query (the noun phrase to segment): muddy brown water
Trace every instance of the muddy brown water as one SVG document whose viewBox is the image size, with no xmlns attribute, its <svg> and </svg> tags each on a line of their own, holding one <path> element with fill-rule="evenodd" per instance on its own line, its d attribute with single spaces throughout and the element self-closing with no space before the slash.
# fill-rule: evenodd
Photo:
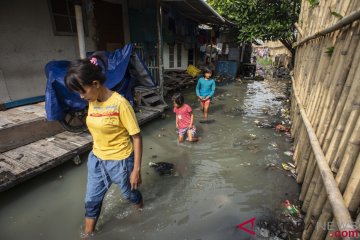
<svg viewBox="0 0 360 240">
<path fill-rule="evenodd" d="M 193 87 L 184 91 L 186 102 L 193 107 L 198 131 L 201 141 L 197 143 L 178 144 L 175 128 L 175 117 L 171 110 L 167 112 L 167 118 L 155 120 L 142 127 L 144 150 L 142 169 L 143 183 L 141 187 L 146 207 L 140 212 L 135 211 L 122 199 L 117 188 L 113 185 L 106 196 L 94 239 L 102 240 L 125 239 L 261 239 L 235 227 L 239 224 L 255 217 L 255 222 L 265 218 L 271 218 L 282 211 L 282 202 L 286 199 L 293 201 L 298 200 L 299 187 L 293 178 L 288 176 L 287 172 L 274 168 L 267 168 L 268 163 L 279 164 L 292 160 L 283 153 L 291 147 L 282 134 L 277 133 L 272 129 L 256 128 L 254 121 L 267 119 L 281 108 L 281 101 L 274 101 L 275 96 L 283 93 L 285 86 L 284 82 L 265 81 L 261 82 L 250 81 L 246 83 L 233 83 L 217 87 L 215 100 L 211 106 L 210 118 L 216 120 L 212 124 L 200 124 L 201 115 Z M 0 194 L 0 240 L 26 239 L 63 240 L 80 239 L 80 231 L 84 213 L 84 199 L 86 180 L 86 154 L 82 164 L 77 166 L 69 162 Z M 176 176 L 158 176 L 148 165 L 149 161 L 156 162 L 164 161 L 174 163 L 177 171 Z M 251 229 L 251 224 L 244 227 Z"/>
</svg>

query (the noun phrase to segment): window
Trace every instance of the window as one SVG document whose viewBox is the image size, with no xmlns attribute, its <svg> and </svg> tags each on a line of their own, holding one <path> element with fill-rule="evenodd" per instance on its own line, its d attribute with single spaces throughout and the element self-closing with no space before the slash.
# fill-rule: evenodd
<svg viewBox="0 0 360 240">
<path fill-rule="evenodd" d="M 53 28 L 55 35 L 66 35 L 70 36 L 72 35 L 76 35 L 77 31 L 75 13 L 74 5 L 72 4 L 73 0 L 48 0 L 49 7 L 53 25 Z M 88 31 L 84 11 L 83 13 L 83 17 L 84 29 L 85 35 L 88 35 Z"/>
<path fill-rule="evenodd" d="M 194 65 L 194 49 L 189 49 L 188 52 L 188 66 L 190 64 Z"/>
<path fill-rule="evenodd" d="M 174 68 L 174 46 L 169 46 L 169 68 Z"/>
<path fill-rule="evenodd" d="M 177 67 L 181 67 L 181 58 L 182 46 L 181 44 L 177 44 Z"/>
</svg>

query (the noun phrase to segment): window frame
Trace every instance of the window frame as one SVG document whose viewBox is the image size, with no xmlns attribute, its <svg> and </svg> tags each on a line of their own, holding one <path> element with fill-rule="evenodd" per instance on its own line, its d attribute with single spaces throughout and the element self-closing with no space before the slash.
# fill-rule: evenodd
<svg viewBox="0 0 360 240">
<path fill-rule="evenodd" d="M 175 45 L 169 45 L 169 68 L 175 68 Z"/>
<path fill-rule="evenodd" d="M 69 3 L 73 2 L 71 1 L 73 0 L 54 0 L 55 1 L 62 1 L 66 3 L 67 13 L 67 15 L 60 14 L 56 13 L 53 12 L 53 9 L 52 0 L 47 0 L 49 11 L 50 16 L 52 24 L 53 34 L 56 36 L 75 36 L 77 35 L 76 16 L 72 17 L 70 14 L 70 7 Z M 70 28 L 72 32 L 63 31 L 59 31 L 56 29 L 55 16 L 58 16 L 67 17 L 68 20 L 70 24 Z M 81 0 L 82 11 L 83 23 L 84 30 L 84 34 L 87 38 L 89 35 L 89 31 L 88 27 L 86 14 L 83 6 L 85 5 L 85 1 Z M 75 26 L 72 26 L 72 22 L 71 19 L 74 18 L 75 20 Z M 70 5 L 74 6 L 73 4 Z"/>
<path fill-rule="evenodd" d="M 182 44 L 178 43 L 180 44 L 176 44 L 177 46 L 176 45 L 177 51 L 177 57 L 176 55 L 177 59 L 177 68 L 181 68 L 182 66 Z"/>
</svg>

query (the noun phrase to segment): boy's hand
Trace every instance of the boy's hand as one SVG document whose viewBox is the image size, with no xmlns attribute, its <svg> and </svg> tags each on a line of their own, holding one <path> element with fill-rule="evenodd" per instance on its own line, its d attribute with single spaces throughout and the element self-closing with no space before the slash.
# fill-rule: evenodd
<svg viewBox="0 0 360 240">
<path fill-rule="evenodd" d="M 208 96 L 203 100 L 207 100 L 211 97 Z"/>
<path fill-rule="evenodd" d="M 197 97 L 201 100 L 203 100 L 203 97 L 199 96 Z"/>
</svg>

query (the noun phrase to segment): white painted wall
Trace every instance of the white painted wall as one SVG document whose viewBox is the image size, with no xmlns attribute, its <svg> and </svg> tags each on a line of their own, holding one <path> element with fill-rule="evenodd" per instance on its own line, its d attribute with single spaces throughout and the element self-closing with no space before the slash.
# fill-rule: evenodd
<svg viewBox="0 0 360 240">
<path fill-rule="evenodd" d="M 29 1 L 15 0 L 9 1 L 0 1 L 0 71 L 2 72 L 7 91 L 0 91 L 1 94 L 8 92 L 11 101 L 36 96 L 45 95 L 46 77 L 44 73 L 44 67 L 47 62 L 51 60 L 73 60 L 79 58 L 78 42 L 76 36 L 55 36 L 54 34 L 47 0 L 35 0 Z M 94 42 L 90 39 L 93 35 L 93 28 L 91 25 L 91 19 L 87 17 L 89 30 L 89 35 L 86 39 L 86 51 L 94 51 L 96 48 Z M 3 95 L 0 99 L 7 99 Z"/>
<path fill-rule="evenodd" d="M 177 44 L 175 44 L 174 49 L 174 68 L 170 68 L 169 65 L 169 45 L 166 43 L 164 43 L 163 48 L 163 53 L 164 69 L 176 69 L 183 70 L 187 69 L 188 65 L 188 50 L 185 49 L 183 45 L 182 44 L 181 67 L 178 67 L 177 62 Z"/>
</svg>

